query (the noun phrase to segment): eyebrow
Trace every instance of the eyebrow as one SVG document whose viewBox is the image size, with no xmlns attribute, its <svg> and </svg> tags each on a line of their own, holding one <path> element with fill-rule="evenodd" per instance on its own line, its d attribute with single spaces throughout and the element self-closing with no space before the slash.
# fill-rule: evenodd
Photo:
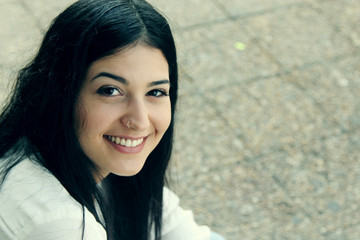
<svg viewBox="0 0 360 240">
<path fill-rule="evenodd" d="M 90 82 L 95 80 L 96 79 L 100 77 L 107 77 L 115 80 L 120 82 L 121 83 L 125 85 L 129 85 L 129 82 L 125 79 L 123 77 L 106 72 L 101 72 L 91 79 Z M 166 79 L 162 80 L 154 81 L 148 84 L 148 87 L 150 87 L 158 85 L 166 84 L 170 84 L 170 81 Z"/>
<path fill-rule="evenodd" d="M 115 80 L 120 82 L 125 85 L 128 85 L 128 81 L 127 81 L 123 78 L 119 76 L 106 72 L 102 72 L 98 74 L 89 81 L 91 82 L 96 79 L 100 77 L 107 77 Z"/>
<path fill-rule="evenodd" d="M 169 84 L 170 86 L 170 81 L 168 80 L 158 80 L 160 81 L 155 81 L 148 84 L 148 87 L 157 86 L 155 85 Z"/>
</svg>

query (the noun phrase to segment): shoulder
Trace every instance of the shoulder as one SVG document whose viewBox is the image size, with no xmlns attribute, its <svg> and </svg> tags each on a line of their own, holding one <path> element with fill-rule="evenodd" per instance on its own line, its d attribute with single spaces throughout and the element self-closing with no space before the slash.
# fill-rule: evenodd
<svg viewBox="0 0 360 240">
<path fill-rule="evenodd" d="M 84 211 L 82 206 L 73 198 L 53 175 L 40 165 L 27 159 L 25 159 L 17 165 L 10 171 L 3 184 L 0 190 L 0 234 L 6 235 L 11 239 L 16 239 L 24 237 L 31 232 L 38 229 L 40 225 L 51 227 L 51 223 L 68 221 L 76 224 L 82 232 L 83 214 L 90 223 L 98 224 L 90 212 Z"/>
<path fill-rule="evenodd" d="M 179 204 L 179 198 L 172 191 L 165 187 L 163 191 L 163 224 L 162 235 L 163 239 L 168 240 L 202 240 L 206 240 L 210 239 L 210 230 L 207 226 L 203 226 L 199 225 L 195 222 L 194 217 L 192 211 L 181 208 Z"/>
</svg>

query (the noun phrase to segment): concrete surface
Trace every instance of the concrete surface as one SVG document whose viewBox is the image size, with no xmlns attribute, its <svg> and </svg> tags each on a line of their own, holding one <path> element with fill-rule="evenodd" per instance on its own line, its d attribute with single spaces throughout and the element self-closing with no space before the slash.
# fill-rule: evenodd
<svg viewBox="0 0 360 240">
<path fill-rule="evenodd" d="M 173 188 L 181 197 L 183 206 L 194 210 L 197 222 L 211 226 L 213 230 L 223 234 L 229 240 L 271 240 L 275 239 L 306 240 L 360 240 L 360 57 L 360 0 L 225 0 L 150 0 L 153 4 L 166 14 L 173 28 L 178 47 L 180 71 L 180 98 L 177 115 L 176 144 L 171 171 Z M 17 71 L 36 50 L 40 40 L 51 19 L 74 0 L 0 0 L 0 92 L 3 99 Z"/>
</svg>

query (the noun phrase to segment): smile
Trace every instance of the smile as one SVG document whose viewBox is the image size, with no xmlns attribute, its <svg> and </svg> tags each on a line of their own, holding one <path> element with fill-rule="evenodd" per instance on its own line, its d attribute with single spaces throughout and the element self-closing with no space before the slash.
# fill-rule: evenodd
<svg viewBox="0 0 360 240">
<path fill-rule="evenodd" d="M 127 147 L 136 147 L 140 145 L 144 140 L 144 138 L 137 139 L 135 140 L 123 138 L 111 136 L 106 135 L 105 137 L 115 144 Z"/>
</svg>

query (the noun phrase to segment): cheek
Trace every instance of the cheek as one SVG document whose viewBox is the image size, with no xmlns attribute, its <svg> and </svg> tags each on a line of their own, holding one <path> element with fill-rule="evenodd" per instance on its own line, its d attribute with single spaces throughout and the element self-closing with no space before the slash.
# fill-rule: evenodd
<svg viewBox="0 0 360 240">
<path fill-rule="evenodd" d="M 85 113 L 86 114 L 82 114 L 81 118 L 83 123 L 82 128 L 82 130 L 85 134 L 93 136 L 96 135 L 102 136 L 103 133 L 112 126 L 115 121 L 116 123 L 117 117 L 117 116 L 116 112 L 112 111 L 104 106 L 104 107 L 97 108 L 93 108 Z"/>
<path fill-rule="evenodd" d="M 169 103 L 166 107 L 161 109 L 158 115 L 157 121 L 159 130 L 162 132 L 165 132 L 168 128 L 170 124 L 171 120 L 171 107 Z"/>
<path fill-rule="evenodd" d="M 92 104 L 92 106 L 87 106 L 84 104 L 79 104 L 77 108 L 76 115 L 76 127 L 77 133 L 79 137 L 80 138 L 96 134 L 102 129 L 103 129 L 106 124 L 106 122 L 109 118 L 111 114 L 111 111 L 109 111 L 104 107 L 97 106 L 96 104 Z M 103 117 L 106 116 L 108 117 Z"/>
</svg>

